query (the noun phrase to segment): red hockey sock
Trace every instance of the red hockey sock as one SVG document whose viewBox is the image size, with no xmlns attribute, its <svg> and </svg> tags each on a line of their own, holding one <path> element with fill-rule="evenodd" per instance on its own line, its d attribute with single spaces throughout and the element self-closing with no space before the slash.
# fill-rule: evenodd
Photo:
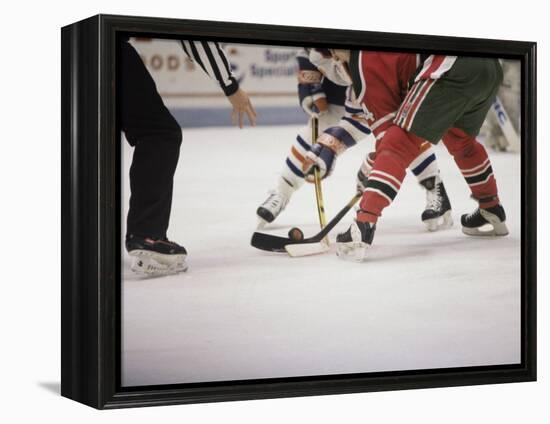
<svg viewBox="0 0 550 424">
<path fill-rule="evenodd" d="M 373 168 L 370 173 L 363 196 L 360 203 L 360 210 L 357 215 L 357 220 L 375 223 L 385 207 L 391 203 L 397 194 L 406 173 L 406 169 L 414 158 L 418 156 L 420 146 L 424 140 L 394 125 L 389 128 L 380 142 L 377 149 Z"/>
<path fill-rule="evenodd" d="M 463 131 L 457 128 L 452 128 L 443 136 L 443 141 L 447 149 L 451 154 L 470 188 L 473 196 L 479 203 L 481 208 L 489 208 L 499 204 L 498 191 L 491 164 L 484 146 L 477 141 L 474 137 L 468 135 Z"/>
</svg>

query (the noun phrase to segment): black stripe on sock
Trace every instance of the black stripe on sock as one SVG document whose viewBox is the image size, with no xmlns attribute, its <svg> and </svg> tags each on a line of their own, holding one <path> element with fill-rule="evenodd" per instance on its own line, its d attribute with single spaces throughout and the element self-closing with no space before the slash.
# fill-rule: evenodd
<svg viewBox="0 0 550 424">
<path fill-rule="evenodd" d="M 483 173 L 473 176 L 465 177 L 466 182 L 470 185 L 473 184 L 481 182 L 485 180 L 492 174 L 493 174 L 492 166 L 489 166 Z"/>
<path fill-rule="evenodd" d="M 381 191 L 385 194 L 391 199 L 393 200 L 396 196 L 397 195 L 397 191 L 395 190 L 389 185 L 385 183 L 378 180 L 371 179 L 369 178 L 366 184 L 366 188 L 371 188 L 376 189 Z"/>
</svg>

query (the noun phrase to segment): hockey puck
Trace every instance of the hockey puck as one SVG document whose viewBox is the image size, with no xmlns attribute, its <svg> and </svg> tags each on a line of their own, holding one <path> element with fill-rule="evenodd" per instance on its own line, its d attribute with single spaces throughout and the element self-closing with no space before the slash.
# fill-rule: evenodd
<svg viewBox="0 0 550 424">
<path fill-rule="evenodd" d="M 304 235 L 302 231 L 298 228 L 296 227 L 294 227 L 290 229 L 288 233 L 289 238 L 294 241 L 301 241 L 304 239 Z"/>
</svg>

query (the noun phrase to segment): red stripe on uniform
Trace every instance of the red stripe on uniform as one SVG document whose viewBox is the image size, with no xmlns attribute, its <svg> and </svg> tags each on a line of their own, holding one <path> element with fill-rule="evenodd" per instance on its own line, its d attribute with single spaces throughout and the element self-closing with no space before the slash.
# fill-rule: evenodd
<svg viewBox="0 0 550 424">
<path fill-rule="evenodd" d="M 402 115 L 403 111 L 408 111 L 410 106 L 410 102 L 414 99 L 416 94 L 420 87 L 424 82 L 420 83 L 415 83 L 410 89 L 398 110 L 397 115 L 393 122 L 400 126 L 403 119 L 404 119 Z"/>
<path fill-rule="evenodd" d="M 487 171 L 485 170 L 491 166 L 491 164 L 488 159 L 484 165 L 479 167 L 476 171 L 468 172 L 462 172 L 463 176 L 465 177 L 469 177 L 477 175 Z"/>
<path fill-rule="evenodd" d="M 419 79 L 428 79 L 432 73 L 433 72 L 442 64 L 446 57 L 447 56 L 441 55 L 434 55 L 433 58 L 431 65 L 417 77 L 417 81 Z"/>
<path fill-rule="evenodd" d="M 389 174 L 387 174 L 381 171 L 375 170 L 373 169 L 369 175 L 369 178 L 377 179 L 382 180 L 386 182 L 391 186 L 396 189 L 399 190 L 401 186 L 401 182 L 395 177 Z"/>
<path fill-rule="evenodd" d="M 408 115 L 402 127 L 402 128 L 408 130 L 410 128 L 410 124 L 412 119 L 416 114 L 417 109 L 419 108 L 431 86 L 435 83 L 436 80 L 428 80 L 428 81 L 423 88 L 421 93 L 416 98 L 414 103 L 409 110 Z"/>
<path fill-rule="evenodd" d="M 461 169 L 461 173 L 465 176 L 470 176 L 470 175 L 479 173 L 482 167 L 483 168 L 487 166 L 485 165 L 490 165 L 488 156 L 484 161 L 484 162 L 479 165 L 476 166 L 468 169 Z"/>
</svg>

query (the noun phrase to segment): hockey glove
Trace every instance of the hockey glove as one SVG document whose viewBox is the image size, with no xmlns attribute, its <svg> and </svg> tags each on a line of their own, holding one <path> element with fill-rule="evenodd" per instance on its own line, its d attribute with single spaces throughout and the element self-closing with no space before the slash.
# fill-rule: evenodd
<svg viewBox="0 0 550 424">
<path fill-rule="evenodd" d="M 334 136 L 326 132 L 319 136 L 316 142 L 305 156 L 302 169 L 307 182 L 314 182 L 314 168 L 317 167 L 319 169 L 320 177 L 324 178 L 331 174 L 335 164 L 336 156 L 344 151 L 348 148 L 344 143 Z"/>
<path fill-rule="evenodd" d="M 305 156 L 303 164 L 303 171 L 305 180 L 309 182 L 314 182 L 314 169 L 318 168 L 320 178 L 322 179 L 330 175 L 334 167 L 336 156 L 335 152 L 329 147 L 317 143 L 313 145 L 310 151 Z"/>
<path fill-rule="evenodd" d="M 320 72 L 311 70 L 301 70 L 298 75 L 298 92 L 300 105 L 307 114 L 312 117 L 318 117 L 325 113 L 328 109 L 328 103 L 321 82 L 322 75 Z"/>
</svg>

